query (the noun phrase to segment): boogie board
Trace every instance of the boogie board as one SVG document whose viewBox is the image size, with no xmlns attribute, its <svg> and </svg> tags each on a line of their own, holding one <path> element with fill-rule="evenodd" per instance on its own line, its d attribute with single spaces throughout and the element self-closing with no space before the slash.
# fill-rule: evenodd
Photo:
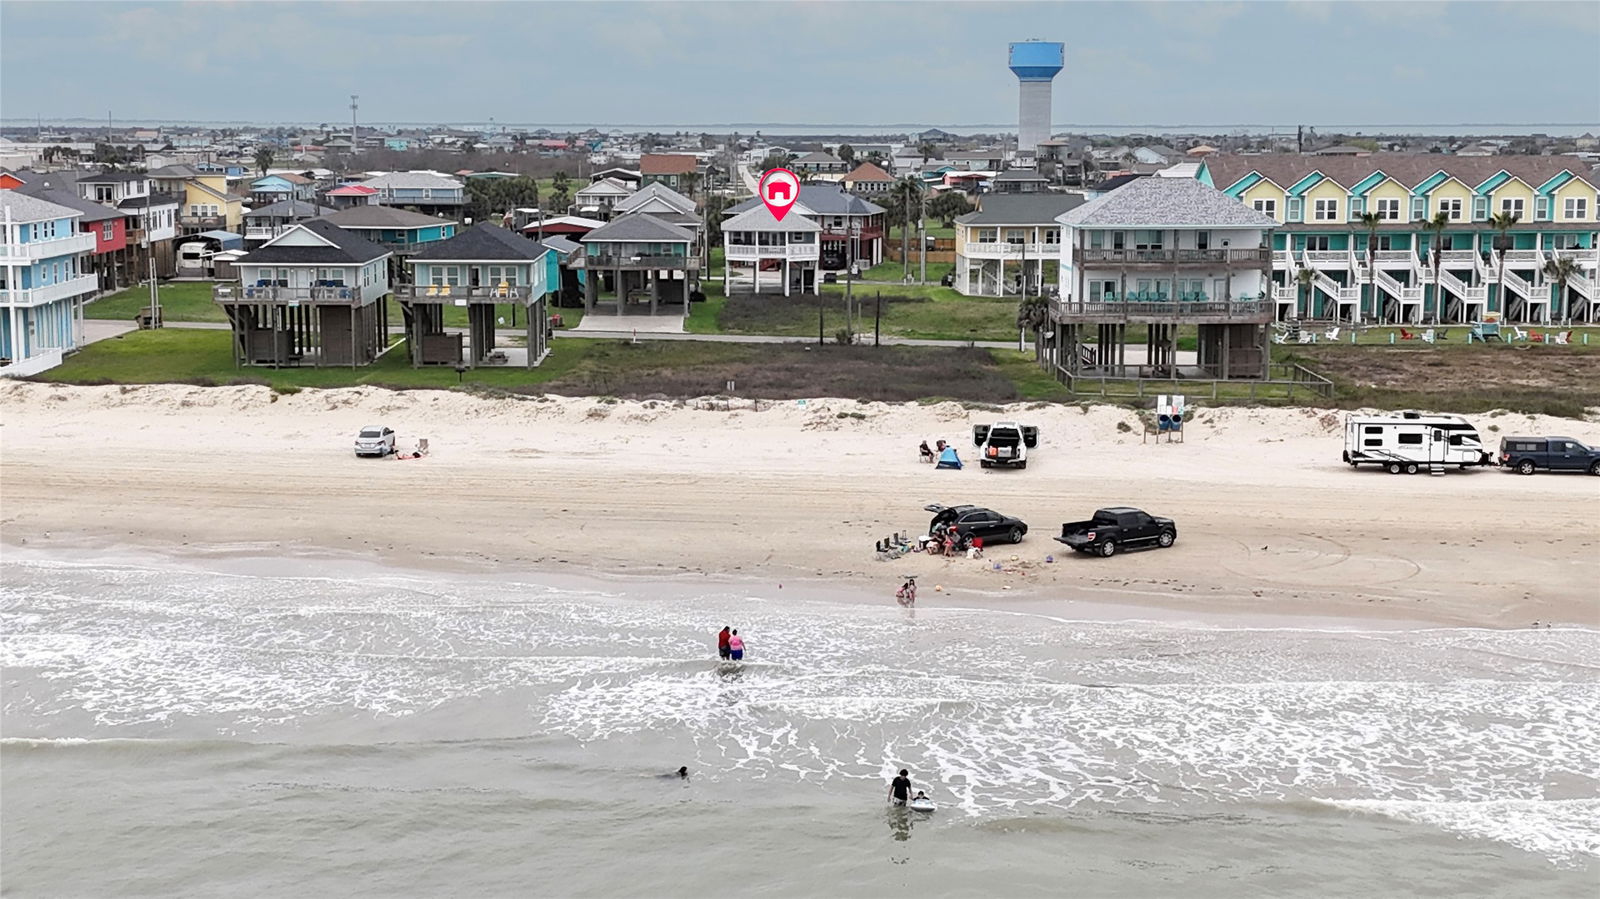
<svg viewBox="0 0 1600 899">
<path fill-rule="evenodd" d="M 907 806 L 910 810 L 920 812 L 934 812 L 936 808 L 935 803 L 930 799 L 913 799 L 908 802 Z"/>
</svg>

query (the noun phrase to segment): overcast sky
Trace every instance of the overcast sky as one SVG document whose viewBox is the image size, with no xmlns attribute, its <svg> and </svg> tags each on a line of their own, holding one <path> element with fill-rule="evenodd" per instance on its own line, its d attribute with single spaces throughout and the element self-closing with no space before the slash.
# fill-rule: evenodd
<svg viewBox="0 0 1600 899">
<path fill-rule="evenodd" d="M 44 117 L 338 122 L 349 121 L 348 94 L 360 94 L 361 121 L 659 124 L 769 123 L 962 125 L 1016 123 L 1017 85 L 1005 66 L 1007 42 L 1033 38 L 1066 42 L 1066 68 L 1054 82 L 1056 130 L 1085 125 L 1600 123 L 1600 2 L 1562 2 L 940 3 L 238 2 L 100 3 L 5 1 L 0 8 L 0 109 L 8 122 Z"/>
</svg>

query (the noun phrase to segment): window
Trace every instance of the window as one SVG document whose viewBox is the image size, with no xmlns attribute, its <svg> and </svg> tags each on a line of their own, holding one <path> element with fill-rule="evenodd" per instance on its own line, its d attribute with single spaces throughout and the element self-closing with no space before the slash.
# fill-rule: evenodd
<svg viewBox="0 0 1600 899">
<path fill-rule="evenodd" d="M 1570 197 L 1563 200 L 1563 217 L 1569 220 L 1582 220 L 1587 219 L 1587 198 L 1579 197 Z"/>
<path fill-rule="evenodd" d="M 1417 221 L 1422 220 L 1426 218 L 1426 199 L 1423 197 L 1412 197 L 1412 204 L 1411 219 Z"/>
<path fill-rule="evenodd" d="M 983 243 L 995 243 L 998 239 L 998 233 L 997 229 L 991 228 L 982 228 L 978 230 L 978 242 Z"/>
<path fill-rule="evenodd" d="M 1535 219 L 1541 221 L 1548 221 L 1550 214 L 1550 198 L 1546 196 L 1538 196 L 1535 201 Z"/>
<path fill-rule="evenodd" d="M 101 236 L 102 240 L 109 241 L 114 239 L 115 233 L 113 222 L 108 222 L 103 223 Z"/>
<path fill-rule="evenodd" d="M 1525 202 L 1524 198 L 1518 197 L 1514 198 L 1509 197 L 1500 199 L 1499 212 L 1516 215 L 1519 219 L 1525 216 Z"/>
<path fill-rule="evenodd" d="M 1140 230 L 1134 232 L 1134 239 L 1135 249 L 1144 250 L 1158 250 L 1163 248 L 1163 236 L 1161 230 Z"/>
<path fill-rule="evenodd" d="M 1488 209 L 1489 199 L 1485 196 L 1474 196 L 1472 205 L 1474 221 L 1485 221 L 1488 217 Z"/>
<path fill-rule="evenodd" d="M 1303 214 L 1303 200 L 1300 198 L 1289 198 L 1287 208 L 1287 220 L 1290 222 L 1298 222 L 1302 220 Z"/>
<path fill-rule="evenodd" d="M 1552 249 L 1562 250 L 1565 249 L 1577 249 L 1582 248 L 1579 235 L 1572 233 L 1561 233 L 1553 235 L 1547 235 L 1546 240 L 1552 244 Z"/>
<path fill-rule="evenodd" d="M 1210 243 L 1210 232 L 1206 230 L 1195 231 L 1195 247 L 1199 250 L 1205 250 L 1209 249 Z"/>
<path fill-rule="evenodd" d="M 1306 239 L 1305 249 L 1316 252 L 1329 251 L 1330 244 L 1328 235 L 1308 235 Z"/>
<path fill-rule="evenodd" d="M 1376 447 L 1382 447 L 1383 443 L 1381 437 L 1377 438 L 1370 437 L 1364 439 L 1363 446 L 1371 448 Z"/>
<path fill-rule="evenodd" d="M 1388 221 L 1399 221 L 1401 217 L 1401 202 L 1399 198 L 1381 198 L 1376 201 L 1376 211 L 1381 220 Z"/>
<path fill-rule="evenodd" d="M 1423 435 L 1416 433 L 1403 433 L 1396 436 L 1398 445 L 1421 445 L 1423 442 Z"/>
<path fill-rule="evenodd" d="M 1059 229 L 1052 228 L 1043 231 L 1043 243 L 1046 245 L 1059 245 L 1061 236 Z"/>
<path fill-rule="evenodd" d="M 1125 232 L 1120 231 L 1112 232 L 1112 250 L 1123 250 L 1125 247 Z"/>
<path fill-rule="evenodd" d="M 1276 218 L 1276 199 L 1257 199 L 1253 201 L 1253 208 L 1258 212 L 1270 217 Z"/>
<path fill-rule="evenodd" d="M 1365 201 L 1363 197 L 1351 196 L 1348 200 L 1348 207 L 1352 218 L 1358 216 L 1364 212 L 1365 208 Z"/>
<path fill-rule="evenodd" d="M 1439 200 L 1438 211 L 1447 214 L 1452 221 L 1460 221 L 1462 217 L 1463 206 L 1460 198 L 1447 198 Z"/>
</svg>

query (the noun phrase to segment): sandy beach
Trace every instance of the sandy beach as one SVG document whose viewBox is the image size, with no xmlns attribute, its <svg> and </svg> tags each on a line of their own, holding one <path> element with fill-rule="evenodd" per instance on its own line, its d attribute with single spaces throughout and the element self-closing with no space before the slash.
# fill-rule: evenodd
<svg viewBox="0 0 1600 899">
<path fill-rule="evenodd" d="M 1142 443 L 1136 414 L 1116 407 L 1018 406 L 999 413 L 946 405 L 891 405 L 824 399 L 732 406 L 547 397 L 481 398 L 457 393 L 356 388 L 278 395 L 264 387 L 78 387 L 8 382 L 0 387 L 0 538 L 13 547 L 132 547 L 200 554 L 329 554 L 433 568 L 501 569 L 743 581 L 764 593 L 827 581 L 891 595 L 900 575 L 918 573 L 927 601 L 942 595 L 970 602 L 1048 599 L 1206 613 L 1376 618 L 1501 627 L 1600 623 L 1595 589 L 1600 479 L 1576 475 L 1521 477 L 1491 469 L 1412 477 L 1351 470 L 1340 462 L 1343 412 L 1300 409 L 1201 409 L 1181 444 Z M 1030 523 L 1024 544 L 994 548 L 983 561 L 910 555 L 888 563 L 875 558 L 873 542 L 895 531 L 923 532 L 928 502 L 982 504 Z M 1181 537 L 1175 548 L 1099 559 L 1066 554 L 1051 539 L 1062 523 L 1120 503 L 1176 519 Z M 917 461 L 917 442 L 942 438 L 967 448 L 971 425 L 1005 417 L 1039 425 L 1042 443 L 1025 471 L 980 470 L 939 471 Z M 1494 413 L 1471 417 L 1490 446 L 1503 434 L 1560 434 L 1600 444 L 1600 423 Z M 431 455 L 420 460 L 356 459 L 349 450 L 357 428 L 376 422 L 430 442 Z"/>
</svg>

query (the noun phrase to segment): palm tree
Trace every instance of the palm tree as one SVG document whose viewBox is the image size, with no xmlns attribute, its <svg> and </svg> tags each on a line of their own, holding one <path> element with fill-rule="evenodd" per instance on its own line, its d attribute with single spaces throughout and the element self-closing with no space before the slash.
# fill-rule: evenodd
<svg viewBox="0 0 1600 899">
<path fill-rule="evenodd" d="M 854 164 L 855 156 L 855 152 L 853 147 L 847 143 L 839 145 L 837 155 L 839 159 L 848 165 Z"/>
<path fill-rule="evenodd" d="M 909 234 L 909 226 L 914 212 L 921 200 L 923 192 L 923 185 L 919 177 L 907 176 L 896 181 L 893 191 L 895 198 L 900 203 L 902 234 L 902 260 L 904 277 L 909 278 L 909 254 L 908 250 Z"/>
<path fill-rule="evenodd" d="M 925 165 L 929 159 L 937 157 L 937 149 L 933 143 L 929 142 L 924 142 L 919 146 L 918 151 Z"/>
<path fill-rule="evenodd" d="M 1368 292 L 1378 313 L 1378 324 L 1384 324 L 1383 304 L 1379 303 L 1375 288 L 1375 267 L 1376 237 L 1378 228 L 1382 220 L 1379 214 L 1375 212 L 1362 212 L 1357 215 L 1358 223 L 1367 229 L 1368 233 L 1367 251 L 1368 275 Z"/>
<path fill-rule="evenodd" d="M 698 172 L 687 172 L 680 176 L 680 183 L 683 188 L 683 192 L 692 199 L 703 176 Z"/>
<path fill-rule="evenodd" d="M 1038 338 L 1039 333 L 1049 320 L 1049 306 L 1047 298 L 1041 295 L 1025 296 L 1019 303 L 1016 320 L 1017 327 L 1033 335 L 1036 357 L 1042 352 L 1042 342 Z"/>
<path fill-rule="evenodd" d="M 1579 270 L 1576 260 L 1569 256 L 1557 255 L 1543 265 L 1543 274 L 1557 285 L 1557 302 L 1561 305 L 1562 320 L 1564 324 L 1570 324 L 1570 312 L 1566 290 L 1568 282 L 1572 276 L 1578 274 Z"/>
<path fill-rule="evenodd" d="M 1305 297 L 1305 310 L 1308 317 L 1312 317 L 1312 290 L 1316 277 L 1316 271 L 1309 267 L 1304 267 L 1297 270 L 1296 280 Z"/>
<path fill-rule="evenodd" d="M 1489 223 L 1498 233 L 1494 243 L 1498 257 L 1497 290 L 1502 314 L 1509 314 L 1509 304 L 1506 298 L 1504 276 L 1505 262 L 1504 258 L 1510 244 L 1508 231 L 1519 221 L 1520 217 L 1516 212 L 1503 211 L 1490 216 Z"/>
<path fill-rule="evenodd" d="M 268 168 L 273 164 L 275 154 L 271 148 L 263 146 L 256 149 L 253 156 L 253 160 L 261 175 L 266 176 Z"/>
<path fill-rule="evenodd" d="M 1450 220 L 1448 213 L 1441 211 L 1423 223 L 1424 229 L 1431 233 L 1430 250 L 1433 257 L 1434 279 L 1435 321 L 1442 323 L 1444 307 L 1440 283 L 1442 271 L 1442 239 L 1444 230 L 1449 226 Z"/>
</svg>

